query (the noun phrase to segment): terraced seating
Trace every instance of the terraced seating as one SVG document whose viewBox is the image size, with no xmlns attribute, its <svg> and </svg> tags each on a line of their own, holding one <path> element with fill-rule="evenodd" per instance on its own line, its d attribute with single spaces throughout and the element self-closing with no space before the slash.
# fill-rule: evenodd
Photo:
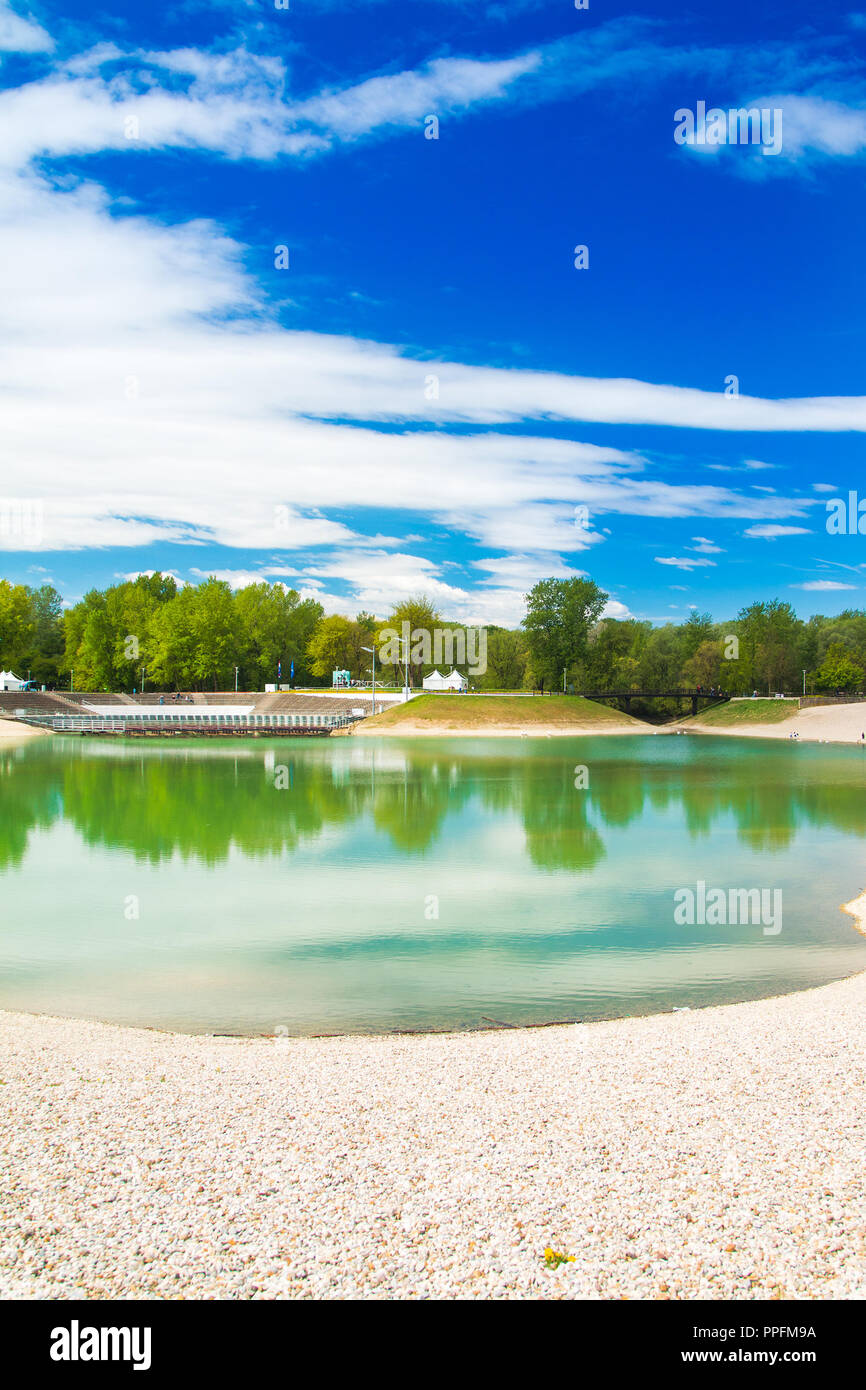
<svg viewBox="0 0 866 1390">
<path fill-rule="evenodd" d="M 371 712 L 371 696 L 365 692 L 353 692 L 332 696 L 323 690 L 322 695 L 288 692 L 182 692 L 178 700 L 174 700 L 174 692 L 148 692 L 134 696 L 119 692 L 0 692 L 0 714 L 14 715 L 18 710 L 26 710 L 34 714 L 77 715 L 87 717 L 95 706 L 117 707 L 118 716 L 127 707 L 136 705 L 159 706 L 161 699 L 166 715 L 173 710 L 189 713 L 197 707 L 249 706 L 254 715 L 277 715 L 282 714 L 346 716 L 359 709 Z"/>
<path fill-rule="evenodd" d="M 266 698 L 264 694 L 251 693 L 242 691 L 234 692 L 196 692 L 180 691 L 178 701 L 174 699 L 175 691 L 148 691 L 128 698 L 131 703 L 146 705 L 158 705 L 161 698 L 166 706 L 177 704 L 182 706 L 188 704 L 217 706 L 222 705 L 242 705 L 255 704 L 258 700 Z M 96 703 L 103 703 L 102 699 L 93 698 Z"/>
<path fill-rule="evenodd" d="M 287 692 L 269 693 L 256 701 L 255 710 L 256 714 L 303 713 L 348 714 L 355 708 L 368 708 L 363 696 L 349 695 L 342 697 L 320 696 Z"/>
<path fill-rule="evenodd" d="M 24 691 L 20 692 L 0 692 L 0 715 L 14 715 L 19 709 L 38 714 L 67 714 L 80 712 L 80 707 L 69 700 L 66 695 L 55 692 L 43 692 Z"/>
<path fill-rule="evenodd" d="M 63 700 L 79 705 L 89 705 L 93 704 L 106 705 L 121 705 L 133 703 L 132 697 L 122 693 L 106 692 L 63 692 Z"/>
</svg>

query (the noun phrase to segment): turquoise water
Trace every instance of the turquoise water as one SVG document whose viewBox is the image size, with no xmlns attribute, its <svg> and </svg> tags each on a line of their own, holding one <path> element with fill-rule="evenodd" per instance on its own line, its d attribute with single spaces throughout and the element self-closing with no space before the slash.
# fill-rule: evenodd
<svg viewBox="0 0 866 1390">
<path fill-rule="evenodd" d="M 837 906 L 866 887 L 866 754 L 862 750 L 769 741 L 653 736 L 633 738 L 489 740 L 361 739 L 159 743 L 55 738 L 0 752 L 0 1006 L 181 1030 L 270 1034 L 471 1027 L 607 1017 L 759 997 L 830 981 L 866 967 L 866 941 Z M 761 925 L 677 925 L 673 894 L 700 881 L 709 887 L 781 890 L 782 930 L 768 935 Z"/>
</svg>

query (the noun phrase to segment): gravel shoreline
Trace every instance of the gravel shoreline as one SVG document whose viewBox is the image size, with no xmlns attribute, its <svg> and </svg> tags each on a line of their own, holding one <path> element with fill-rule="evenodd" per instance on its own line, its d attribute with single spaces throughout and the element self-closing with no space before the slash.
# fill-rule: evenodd
<svg viewBox="0 0 866 1390">
<path fill-rule="evenodd" d="M 861 1298 L 866 1296 L 866 1130 L 864 1037 L 866 972 L 832 985 L 762 1001 L 585 1025 L 471 1034 L 242 1040 L 160 1033 L 81 1021 L 0 1012 L 3 1218 L 0 1240 L 0 1294 L 6 1298 L 734 1298 Z M 544 1264 L 546 1246 L 575 1257 L 554 1270 Z"/>
</svg>

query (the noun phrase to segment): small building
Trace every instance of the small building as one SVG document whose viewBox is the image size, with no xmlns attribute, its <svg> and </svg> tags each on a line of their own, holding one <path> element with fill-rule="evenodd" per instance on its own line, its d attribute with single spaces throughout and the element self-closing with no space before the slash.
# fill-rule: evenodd
<svg viewBox="0 0 866 1390">
<path fill-rule="evenodd" d="M 11 671 L 0 671 L 0 691 L 15 692 L 19 692 L 25 689 L 28 683 L 14 675 Z"/>
<path fill-rule="evenodd" d="M 332 671 L 332 688 L 346 688 L 350 686 L 351 680 L 351 674 L 349 670 L 341 669 L 336 669 Z"/>
</svg>

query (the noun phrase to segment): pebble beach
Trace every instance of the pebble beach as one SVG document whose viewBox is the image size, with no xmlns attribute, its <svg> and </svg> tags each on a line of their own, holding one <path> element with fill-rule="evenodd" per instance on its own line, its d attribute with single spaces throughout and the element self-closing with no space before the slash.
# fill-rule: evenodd
<svg viewBox="0 0 866 1390">
<path fill-rule="evenodd" d="M 827 986 L 763 1001 L 585 1025 L 412 1036 L 246 1039 L 159 1033 L 75 1020 L 0 1013 L 3 1219 L 0 1240 L 0 1294 L 7 1299 L 385 1299 L 857 1299 L 866 1296 L 866 1054 L 866 973 Z"/>
</svg>

